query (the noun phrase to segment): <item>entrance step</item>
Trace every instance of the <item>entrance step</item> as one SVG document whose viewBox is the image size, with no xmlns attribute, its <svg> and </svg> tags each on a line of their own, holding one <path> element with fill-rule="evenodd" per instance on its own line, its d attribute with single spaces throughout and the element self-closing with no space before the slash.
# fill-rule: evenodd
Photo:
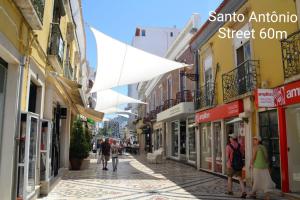
<svg viewBox="0 0 300 200">
<path fill-rule="evenodd" d="M 290 200 L 300 200 L 300 193 L 284 193 L 284 196 Z"/>
</svg>

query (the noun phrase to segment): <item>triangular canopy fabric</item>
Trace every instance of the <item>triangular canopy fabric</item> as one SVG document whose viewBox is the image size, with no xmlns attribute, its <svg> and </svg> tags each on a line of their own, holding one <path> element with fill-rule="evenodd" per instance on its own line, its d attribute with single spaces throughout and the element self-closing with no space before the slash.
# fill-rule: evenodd
<svg viewBox="0 0 300 200">
<path fill-rule="evenodd" d="M 115 113 L 123 112 L 125 111 L 116 107 L 110 107 L 112 108 L 108 108 L 99 110 L 97 110 L 106 114 L 110 114 Z"/>
<path fill-rule="evenodd" d="M 161 74 L 180 68 L 184 67 L 188 65 L 163 58 L 146 52 L 128 45 L 112 38 L 93 28 L 91 28 L 96 40 L 98 62 L 96 78 L 91 92 L 99 91 L 115 87 L 149 80 Z"/>
<path fill-rule="evenodd" d="M 105 109 L 113 107 L 122 104 L 133 103 L 137 103 L 146 104 L 143 102 L 119 93 L 113 90 L 109 89 L 101 91 L 99 91 L 97 93 L 97 100 L 95 109 L 99 111 L 105 110 Z"/>
</svg>

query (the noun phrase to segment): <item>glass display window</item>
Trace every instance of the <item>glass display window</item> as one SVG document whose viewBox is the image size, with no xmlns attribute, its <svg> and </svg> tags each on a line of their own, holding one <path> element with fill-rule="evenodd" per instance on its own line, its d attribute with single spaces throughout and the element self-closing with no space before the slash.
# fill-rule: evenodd
<svg viewBox="0 0 300 200">
<path fill-rule="evenodd" d="M 17 190 L 17 197 L 25 199 L 34 194 L 35 190 L 36 183 L 37 155 L 37 146 L 38 148 L 37 142 L 39 127 L 39 115 L 32 113 L 22 113 L 21 115 L 20 132 L 18 138 L 19 143 L 18 148 L 19 152 L 18 167 Z"/>
<path fill-rule="evenodd" d="M 200 131 L 200 153 L 200 167 L 203 169 L 212 170 L 212 139 L 211 128 L 211 124 L 209 123 L 205 124 L 201 124 Z"/>
<path fill-rule="evenodd" d="M 51 135 L 52 131 L 52 122 L 48 120 L 41 120 L 41 126 L 40 145 L 40 181 L 49 181 L 50 177 L 51 179 L 51 173 L 50 175 L 51 169 L 51 154 L 50 156 L 51 148 L 51 144 L 50 144 L 52 139 Z"/>
<path fill-rule="evenodd" d="M 213 123 L 214 141 L 214 168 L 215 172 L 222 173 L 222 164 L 223 166 L 222 157 L 222 138 L 221 133 L 222 135 L 221 126 L 221 122 L 215 122 Z"/>
<path fill-rule="evenodd" d="M 171 122 L 171 132 L 172 144 L 172 148 L 171 155 L 174 157 L 178 157 L 179 145 L 179 121 L 173 121 L 175 122 Z"/>
<path fill-rule="evenodd" d="M 189 120 L 188 118 L 188 139 L 189 143 L 188 150 L 188 160 L 195 162 L 196 160 L 197 153 L 196 152 L 196 143 L 195 126 L 195 122 L 194 118 L 190 118 Z"/>
</svg>

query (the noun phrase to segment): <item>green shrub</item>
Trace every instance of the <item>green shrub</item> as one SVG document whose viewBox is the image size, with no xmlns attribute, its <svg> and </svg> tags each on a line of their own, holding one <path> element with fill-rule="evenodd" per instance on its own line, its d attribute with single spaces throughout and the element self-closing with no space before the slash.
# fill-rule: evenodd
<svg viewBox="0 0 300 200">
<path fill-rule="evenodd" d="M 70 159 L 74 158 L 77 159 L 83 159 L 88 157 L 89 155 L 89 145 L 86 139 L 85 135 L 82 121 L 80 119 L 76 119 L 73 123 L 72 128 L 70 144 L 70 148 L 69 155 Z"/>
</svg>

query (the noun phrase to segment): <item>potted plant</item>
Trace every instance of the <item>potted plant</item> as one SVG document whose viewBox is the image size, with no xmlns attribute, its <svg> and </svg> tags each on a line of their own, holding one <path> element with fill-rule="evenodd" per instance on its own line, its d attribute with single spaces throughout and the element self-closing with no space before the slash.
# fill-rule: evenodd
<svg viewBox="0 0 300 200">
<path fill-rule="evenodd" d="M 70 146 L 69 156 L 72 170 L 80 170 L 81 164 L 83 159 L 89 156 L 89 149 L 88 144 L 86 140 L 85 134 L 82 121 L 80 119 L 76 119 L 73 123 L 71 135 Z"/>
</svg>

